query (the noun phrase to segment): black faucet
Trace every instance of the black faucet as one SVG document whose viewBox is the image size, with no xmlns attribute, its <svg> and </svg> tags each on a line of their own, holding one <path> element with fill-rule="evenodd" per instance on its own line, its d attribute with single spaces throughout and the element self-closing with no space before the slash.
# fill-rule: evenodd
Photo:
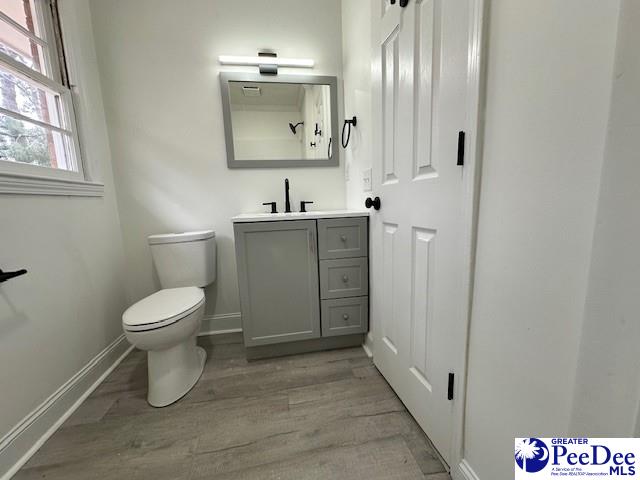
<svg viewBox="0 0 640 480">
<path fill-rule="evenodd" d="M 289 180 L 285 178 L 285 213 L 291 213 L 290 199 L 289 194 Z"/>
</svg>

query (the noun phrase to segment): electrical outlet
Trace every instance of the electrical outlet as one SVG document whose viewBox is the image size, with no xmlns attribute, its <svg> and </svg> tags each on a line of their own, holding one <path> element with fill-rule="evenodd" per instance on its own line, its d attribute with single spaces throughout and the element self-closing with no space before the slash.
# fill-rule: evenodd
<svg viewBox="0 0 640 480">
<path fill-rule="evenodd" d="M 366 168 L 368 169 L 363 170 L 362 177 L 362 182 L 363 190 L 364 192 L 368 192 L 372 191 L 372 169 L 370 168 Z"/>
</svg>

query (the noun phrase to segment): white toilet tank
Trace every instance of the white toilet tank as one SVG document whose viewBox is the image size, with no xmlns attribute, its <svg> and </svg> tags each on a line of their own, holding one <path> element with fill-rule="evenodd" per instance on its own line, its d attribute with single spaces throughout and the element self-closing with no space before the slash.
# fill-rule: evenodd
<svg viewBox="0 0 640 480">
<path fill-rule="evenodd" d="M 148 239 L 153 259 L 162 288 L 174 288 L 191 286 L 204 287 L 214 282 L 216 277 L 216 245 L 215 232 L 210 230 L 204 231 L 150 235 Z"/>
</svg>

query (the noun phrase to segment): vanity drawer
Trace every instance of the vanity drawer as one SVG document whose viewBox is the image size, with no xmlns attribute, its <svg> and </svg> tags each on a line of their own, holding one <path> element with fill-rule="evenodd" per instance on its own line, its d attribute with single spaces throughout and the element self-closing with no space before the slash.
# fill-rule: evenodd
<svg viewBox="0 0 640 480">
<path fill-rule="evenodd" d="M 323 300 L 321 306 L 321 313 L 322 337 L 362 333 L 366 332 L 368 328 L 368 297 L 357 297 Z"/>
<path fill-rule="evenodd" d="M 366 257 L 368 253 L 367 217 L 355 217 L 351 218 L 318 219 L 318 233 L 319 259 L 330 259 L 354 257 Z"/>
<path fill-rule="evenodd" d="M 355 258 L 324 260 L 320 260 L 320 290 L 322 299 L 329 299 L 347 297 L 364 296 L 368 294 L 368 258 Z"/>
</svg>

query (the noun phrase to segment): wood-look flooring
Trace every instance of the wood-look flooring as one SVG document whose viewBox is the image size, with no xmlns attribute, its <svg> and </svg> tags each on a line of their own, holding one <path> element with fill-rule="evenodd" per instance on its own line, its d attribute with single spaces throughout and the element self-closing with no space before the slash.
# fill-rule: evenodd
<svg viewBox="0 0 640 480">
<path fill-rule="evenodd" d="M 134 350 L 13 478 L 19 480 L 34 479 L 63 480 L 94 479 L 114 480 L 215 479 L 279 479 L 283 480 L 330 479 L 411 479 L 450 480 L 428 440 L 360 347 L 248 362 L 245 358 L 241 334 L 231 334 L 200 338 L 209 355 L 202 378 L 189 394 L 172 406 L 156 410 L 146 403 L 146 354 Z"/>
</svg>

